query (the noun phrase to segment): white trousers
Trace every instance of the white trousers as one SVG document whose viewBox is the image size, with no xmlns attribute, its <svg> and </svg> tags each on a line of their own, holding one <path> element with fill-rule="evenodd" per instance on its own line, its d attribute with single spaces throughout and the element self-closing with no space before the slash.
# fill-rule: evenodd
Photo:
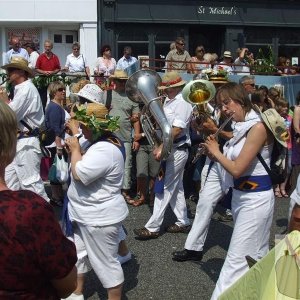
<svg viewBox="0 0 300 300">
<path fill-rule="evenodd" d="M 208 231 L 211 218 L 218 201 L 222 198 L 223 194 L 221 187 L 220 176 L 218 171 L 217 164 L 215 161 L 210 169 L 209 173 L 207 177 L 206 176 L 208 169 L 208 164 L 205 165 L 202 171 L 202 188 L 199 194 L 199 198 L 196 209 L 196 212 L 192 227 L 188 235 L 187 239 L 185 243 L 185 249 L 197 251 L 202 251 L 204 246 Z"/>
<path fill-rule="evenodd" d="M 246 193 L 233 189 L 232 206 L 232 211 L 234 222 L 234 228 L 230 244 L 227 255 L 214 291 L 211 300 L 216 300 L 220 295 L 243 275 L 246 273 L 249 268 L 245 257 L 248 255 L 256 260 L 260 259 L 267 254 L 269 247 L 270 228 L 272 223 L 274 206 L 274 195 L 273 190 L 253 193 Z"/>
<path fill-rule="evenodd" d="M 87 226 L 77 223 L 74 229 L 74 241 L 76 246 L 77 254 L 79 261 L 77 265 L 79 268 L 79 273 L 85 273 L 90 269 L 88 264 L 92 267 L 104 288 L 112 288 L 124 282 L 124 276 L 122 268 L 118 258 L 119 236 L 122 224 L 120 223 L 107 226 Z"/>
<path fill-rule="evenodd" d="M 158 232 L 163 221 L 165 212 L 169 203 L 171 207 L 177 218 L 176 224 L 180 226 L 186 226 L 190 225 L 190 221 L 187 216 L 187 212 L 186 201 L 184 196 L 183 183 L 183 179 L 184 167 L 188 157 L 188 150 L 181 150 L 173 149 L 171 153 L 166 162 L 166 168 L 164 180 L 164 192 L 160 194 L 156 194 L 154 204 L 153 213 L 151 217 L 145 226 L 150 232 Z"/>
<path fill-rule="evenodd" d="M 7 185 L 10 189 L 14 191 L 22 190 L 29 190 L 36 193 L 42 197 L 48 202 L 51 202 L 45 191 L 44 184 L 41 178 L 40 173 L 40 166 L 42 154 L 40 148 L 38 139 L 34 137 L 17 140 L 17 151 L 14 159 L 12 163 L 6 167 L 5 172 L 5 180 Z"/>
</svg>

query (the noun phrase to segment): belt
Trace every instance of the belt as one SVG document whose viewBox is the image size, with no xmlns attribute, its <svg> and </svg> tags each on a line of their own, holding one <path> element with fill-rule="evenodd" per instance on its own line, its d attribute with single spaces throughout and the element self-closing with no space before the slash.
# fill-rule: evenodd
<svg viewBox="0 0 300 300">
<path fill-rule="evenodd" d="M 241 191 L 248 192 L 255 192 L 266 191 L 272 189 L 272 183 L 269 175 L 253 176 L 248 175 L 250 176 L 244 176 L 235 180 L 234 181 L 234 189 Z"/>
<path fill-rule="evenodd" d="M 187 143 L 185 143 L 181 145 L 177 147 L 176 146 L 176 150 L 184 150 L 189 148 L 191 146 Z"/>
</svg>

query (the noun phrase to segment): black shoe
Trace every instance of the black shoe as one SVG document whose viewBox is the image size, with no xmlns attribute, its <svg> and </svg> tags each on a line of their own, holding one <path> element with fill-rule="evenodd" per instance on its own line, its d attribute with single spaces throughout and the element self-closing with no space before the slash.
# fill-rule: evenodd
<svg viewBox="0 0 300 300">
<path fill-rule="evenodd" d="M 203 255 L 202 251 L 196 251 L 184 249 L 185 250 L 179 251 L 177 251 L 173 253 L 173 257 L 172 259 L 179 262 L 190 261 L 201 261 L 203 256 Z"/>
</svg>

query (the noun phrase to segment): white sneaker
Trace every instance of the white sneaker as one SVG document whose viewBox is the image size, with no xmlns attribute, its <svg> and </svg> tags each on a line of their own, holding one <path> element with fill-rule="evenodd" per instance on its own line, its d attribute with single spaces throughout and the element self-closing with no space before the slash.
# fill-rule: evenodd
<svg viewBox="0 0 300 300">
<path fill-rule="evenodd" d="M 84 298 L 83 294 L 79 295 L 73 293 L 68 297 L 61 300 L 84 300 Z"/>
<path fill-rule="evenodd" d="M 132 255 L 130 251 L 124 256 L 122 256 L 118 255 L 118 259 L 121 264 L 121 265 L 129 261 L 130 259 L 131 261 Z"/>
</svg>

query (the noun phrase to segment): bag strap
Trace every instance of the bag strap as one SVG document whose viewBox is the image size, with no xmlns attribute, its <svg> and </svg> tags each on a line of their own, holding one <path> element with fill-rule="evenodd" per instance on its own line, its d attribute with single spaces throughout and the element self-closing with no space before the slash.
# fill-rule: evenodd
<svg viewBox="0 0 300 300">
<path fill-rule="evenodd" d="M 19 122 L 31 132 L 33 131 L 32 127 L 27 123 L 23 120 L 22 120 Z"/>
<path fill-rule="evenodd" d="M 264 167 L 269 176 L 271 177 L 271 170 L 262 157 L 260 153 L 259 153 L 256 155 L 258 159 Z"/>
</svg>

